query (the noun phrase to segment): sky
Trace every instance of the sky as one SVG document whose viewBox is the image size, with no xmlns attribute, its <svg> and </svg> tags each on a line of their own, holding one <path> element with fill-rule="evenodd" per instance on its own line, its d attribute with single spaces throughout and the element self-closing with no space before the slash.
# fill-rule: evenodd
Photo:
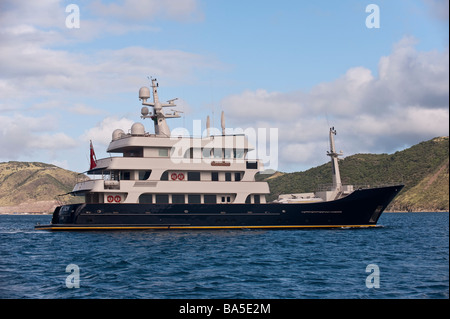
<svg viewBox="0 0 450 319">
<path fill-rule="evenodd" d="M 329 161 L 326 152 L 329 148 L 328 132 L 330 127 L 336 127 L 336 147 L 347 156 L 359 153 L 393 153 L 434 137 L 449 136 L 449 0 L 320 0 L 316 1 L 216 0 L 114 0 L 69 0 L 0 0 L 0 161 L 40 161 L 83 173 L 89 168 L 89 140 L 93 142 L 97 158 L 110 156 L 106 152 L 113 130 L 119 128 L 128 132 L 134 122 L 142 122 L 149 133 L 154 133 L 152 121 L 140 119 L 139 87 L 149 86 L 148 77 L 158 78 L 161 101 L 178 98 L 176 109 L 183 112 L 181 118 L 167 120 L 171 129 L 185 128 L 194 135 L 194 123 L 205 125 L 208 114 L 214 127 L 220 127 L 220 113 L 225 112 L 227 132 L 261 132 L 255 142 L 266 141 L 266 147 L 258 149 L 258 155 L 270 155 L 265 167 L 285 172 L 302 171 Z"/>
</svg>

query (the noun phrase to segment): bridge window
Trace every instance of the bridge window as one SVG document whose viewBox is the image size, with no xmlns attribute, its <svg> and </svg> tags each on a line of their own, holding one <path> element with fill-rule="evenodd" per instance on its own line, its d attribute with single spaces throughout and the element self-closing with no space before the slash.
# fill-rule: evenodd
<svg viewBox="0 0 450 319">
<path fill-rule="evenodd" d="M 147 171 L 139 171 L 139 180 L 146 180 L 150 177 L 151 171 L 151 170 Z"/>
<path fill-rule="evenodd" d="M 191 181 L 200 181 L 200 172 L 188 172 L 188 180 Z"/>
</svg>

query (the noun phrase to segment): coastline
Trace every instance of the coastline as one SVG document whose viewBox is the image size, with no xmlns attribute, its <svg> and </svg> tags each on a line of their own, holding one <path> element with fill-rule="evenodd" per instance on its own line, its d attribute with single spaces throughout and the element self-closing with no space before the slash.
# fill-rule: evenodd
<svg viewBox="0 0 450 319">
<path fill-rule="evenodd" d="M 449 210 L 422 210 L 418 211 L 384 211 L 383 214 L 390 213 L 396 214 L 403 213 L 449 213 Z"/>
<path fill-rule="evenodd" d="M 21 215 L 40 214 L 52 214 L 55 208 L 60 205 L 56 200 L 52 200 L 48 201 L 26 202 L 18 205 L 6 206 L 0 206 L 0 215 L 12 215 L 12 214 L 16 215 L 21 214 Z"/>
</svg>

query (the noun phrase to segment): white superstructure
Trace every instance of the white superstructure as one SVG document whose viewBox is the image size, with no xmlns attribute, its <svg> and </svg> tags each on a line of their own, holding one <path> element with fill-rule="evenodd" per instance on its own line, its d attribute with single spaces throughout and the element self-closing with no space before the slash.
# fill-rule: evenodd
<svg viewBox="0 0 450 319">
<path fill-rule="evenodd" d="M 73 194 L 84 195 L 87 203 L 194 203 L 266 203 L 265 195 L 270 194 L 267 182 L 255 182 L 255 174 L 263 168 L 259 160 L 248 160 L 245 155 L 253 149 L 245 135 L 224 135 L 224 117 L 222 113 L 222 135 L 209 136 L 209 117 L 207 121 L 208 134 L 204 137 L 172 137 L 165 119 L 181 117 L 178 112 L 167 113 L 163 112 L 163 107 L 175 107 L 174 99 L 162 104 L 159 100 L 156 79 L 152 79 L 153 102 L 148 102 L 150 95 L 150 88 L 144 87 L 139 90 L 139 96 L 143 106 L 141 110 L 142 118 L 150 118 L 154 121 L 155 134 L 148 133 L 142 123 L 134 123 L 128 134 L 119 129 L 114 130 L 107 152 L 118 155 L 96 160 L 96 167 L 88 171 L 95 178 L 75 184 Z"/>
</svg>

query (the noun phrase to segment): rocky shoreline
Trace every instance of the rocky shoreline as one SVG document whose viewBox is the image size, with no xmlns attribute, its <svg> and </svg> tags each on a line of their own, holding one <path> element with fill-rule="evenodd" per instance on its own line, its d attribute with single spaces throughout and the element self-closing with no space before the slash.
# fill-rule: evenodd
<svg viewBox="0 0 450 319">
<path fill-rule="evenodd" d="M 60 204 L 55 200 L 51 200 L 49 201 L 26 202 L 18 205 L 0 207 L 0 214 L 51 214 L 54 210 Z"/>
</svg>

